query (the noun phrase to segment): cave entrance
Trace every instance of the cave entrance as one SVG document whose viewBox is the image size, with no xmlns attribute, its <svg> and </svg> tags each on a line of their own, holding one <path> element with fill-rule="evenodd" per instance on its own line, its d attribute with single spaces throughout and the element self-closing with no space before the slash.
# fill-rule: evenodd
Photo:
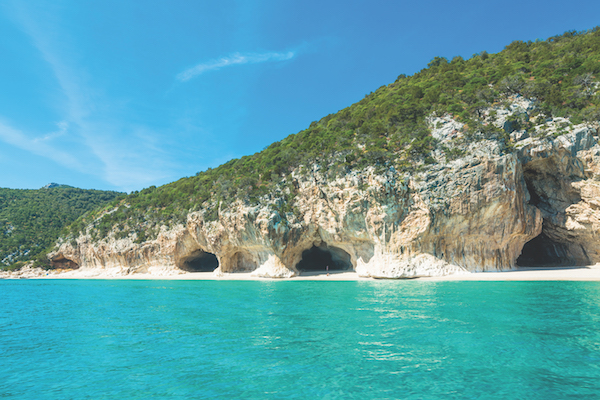
<svg viewBox="0 0 600 400">
<path fill-rule="evenodd" d="M 554 267 L 563 266 L 571 264 L 567 248 L 565 245 L 556 242 L 551 239 L 543 232 L 525 244 L 520 255 L 516 261 L 517 266 L 524 267 Z"/>
<path fill-rule="evenodd" d="M 554 157 L 530 162 L 523 167 L 523 173 L 527 189 L 530 196 L 529 203 L 537 208 L 541 213 L 543 221 L 541 233 L 525 244 L 520 255 L 516 261 L 516 265 L 522 267 L 556 267 L 582 265 L 589 265 L 589 259 L 583 246 L 573 242 L 573 239 L 564 225 L 566 209 L 581 200 L 579 192 L 573 188 L 571 183 L 581 179 L 579 170 L 571 168 L 571 163 Z"/>
<path fill-rule="evenodd" d="M 319 246 L 314 245 L 309 249 L 302 252 L 302 259 L 296 266 L 296 270 L 303 272 L 326 272 L 327 270 L 331 272 L 340 271 L 344 271 L 352 269 L 351 257 L 347 252 L 339 248 L 331 246 L 331 247 L 324 243 Z"/>
<path fill-rule="evenodd" d="M 211 272 L 215 270 L 219 265 L 218 259 L 215 254 L 210 253 L 200 250 L 196 250 L 189 256 L 184 259 L 179 268 L 188 272 Z"/>
<path fill-rule="evenodd" d="M 57 269 L 79 269 L 79 265 L 75 262 L 65 257 L 58 257 L 50 261 L 50 263 L 52 268 Z"/>
<path fill-rule="evenodd" d="M 232 258 L 232 272 L 250 272 L 255 270 L 259 267 L 250 253 L 245 251 L 237 251 Z"/>
</svg>

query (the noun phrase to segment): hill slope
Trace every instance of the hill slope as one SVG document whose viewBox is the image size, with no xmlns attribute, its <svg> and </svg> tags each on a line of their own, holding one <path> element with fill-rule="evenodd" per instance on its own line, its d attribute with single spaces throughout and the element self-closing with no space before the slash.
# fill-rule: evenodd
<svg viewBox="0 0 600 400">
<path fill-rule="evenodd" d="M 91 210 L 107 203 L 122 195 L 122 193 L 105 191 L 76 189 L 65 185 L 58 185 L 37 190 L 24 190 L 0 188 L 0 268 L 20 265 L 25 261 L 36 259 L 40 255 L 44 260 L 45 250 L 55 242 L 64 227 L 70 224 L 83 214 Z"/>
<path fill-rule="evenodd" d="M 506 95 L 515 94 L 537 99 L 539 104 L 534 115 L 525 121 L 513 116 L 512 128 L 532 129 L 535 117 L 569 117 L 573 124 L 600 119 L 600 101 L 595 91 L 597 83 L 596 74 L 600 74 L 600 30 L 596 28 L 586 33 L 570 32 L 538 42 L 513 42 L 498 54 L 480 53 L 467 60 L 457 57 L 450 61 L 437 57 L 422 71 L 410 77 L 401 75 L 396 82 L 380 88 L 357 103 L 311 124 L 309 128 L 273 144 L 262 152 L 230 161 L 223 165 L 157 188 L 151 187 L 127 197 L 126 202 L 129 206 L 103 218 L 96 236 L 102 238 L 115 223 L 124 231 L 154 237 L 160 225 L 184 222 L 190 210 L 210 209 L 209 218 L 216 219 L 217 204 L 230 204 L 237 199 L 256 204 L 259 198 L 281 186 L 291 184 L 290 173 L 302 166 L 321 165 L 332 178 L 371 165 L 381 168 L 393 166 L 397 170 L 409 174 L 433 162 L 431 151 L 437 148 L 443 150 L 448 158 L 458 157 L 457 149 L 441 147 L 432 136 L 425 117 L 449 113 L 467 126 L 468 134 L 483 133 L 486 138 L 493 138 L 510 147 L 508 132 L 493 125 L 484 123 L 481 113 L 488 106 L 506 100 Z M 138 224 L 149 219 L 156 222 L 153 229 L 141 232 Z M 73 227 L 73 234 L 82 230 L 91 220 L 85 220 Z"/>
<path fill-rule="evenodd" d="M 288 137 L 251 156 L 247 156 L 158 188 L 152 187 L 130 195 L 79 219 L 61 240 L 59 251 L 50 255 L 56 264 L 68 259 L 87 267 L 127 266 L 128 270 L 139 270 L 155 264 L 188 269 L 212 253 L 223 272 L 242 268 L 279 270 L 284 275 L 296 272 L 305 251 L 319 250 L 310 257 L 320 258 L 323 252 L 353 268 L 368 264 L 372 274 L 375 264 L 390 266 L 385 276 L 409 276 L 426 264 L 439 271 L 512 268 L 526 243 L 545 229 L 541 246 L 549 252 L 553 249 L 576 263 L 596 259 L 595 246 L 576 250 L 584 239 L 566 225 L 568 208 L 581 200 L 589 209 L 589 193 L 570 185 L 592 177 L 596 140 L 600 110 L 598 75 L 600 71 L 600 28 L 584 32 L 569 32 L 544 41 L 511 43 L 499 54 L 478 53 L 468 60 L 436 58 L 426 68 L 411 77 L 404 76 L 366 96 L 362 101 L 311 124 L 306 130 Z M 550 186 L 548 179 L 568 184 Z"/>
</svg>

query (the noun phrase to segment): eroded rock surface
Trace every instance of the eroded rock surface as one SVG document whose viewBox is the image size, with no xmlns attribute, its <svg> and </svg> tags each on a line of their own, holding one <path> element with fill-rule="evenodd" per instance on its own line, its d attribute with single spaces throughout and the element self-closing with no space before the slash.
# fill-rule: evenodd
<svg viewBox="0 0 600 400">
<path fill-rule="evenodd" d="M 76 245 L 65 243 L 50 255 L 52 262 L 79 266 L 82 270 L 103 268 L 118 269 L 124 274 L 140 272 L 161 273 L 189 271 L 191 263 L 200 254 L 214 255 L 219 266 L 213 272 L 218 275 L 247 271 L 258 277 L 287 278 L 298 274 L 303 253 L 312 248 L 333 249 L 328 259 L 333 263 L 345 259 L 360 276 L 382 278 L 403 278 L 513 269 L 517 262 L 533 265 L 538 253 L 548 257 L 549 263 L 581 265 L 600 262 L 600 147 L 597 143 L 598 127 L 594 125 L 564 126 L 564 120 L 543 122 L 539 131 L 511 131 L 512 147 L 506 148 L 499 140 L 465 140 L 461 123 L 448 116 L 430 119 L 433 135 L 446 149 L 457 148 L 459 156 L 451 160 L 443 150 L 435 150 L 435 164 L 422 166 L 420 174 L 409 176 L 398 173 L 391 167 L 380 170 L 373 167 L 332 180 L 315 165 L 304 171 L 292 174 L 299 194 L 293 200 L 294 212 L 280 212 L 281 196 L 267 196 L 254 206 L 237 203 L 220 210 L 216 221 L 208 221 L 206 211 L 189 213 L 186 224 L 163 229 L 156 240 L 136 244 L 133 237 L 117 240 L 113 234 L 97 243 L 85 234 L 76 239 Z M 505 129 L 509 113 L 525 114 L 533 108 L 532 101 L 513 97 L 513 106 L 489 122 Z M 518 259 L 527 243 L 524 256 Z M 562 131 L 552 128 L 560 124 Z"/>
</svg>

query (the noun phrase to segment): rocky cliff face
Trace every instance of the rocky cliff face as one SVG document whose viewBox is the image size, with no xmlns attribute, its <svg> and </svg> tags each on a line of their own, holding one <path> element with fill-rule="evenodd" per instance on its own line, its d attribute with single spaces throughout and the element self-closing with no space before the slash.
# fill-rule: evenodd
<svg viewBox="0 0 600 400">
<path fill-rule="evenodd" d="M 317 165 L 293 175 L 299 195 L 293 199 L 294 212 L 281 212 L 282 197 L 275 194 L 264 198 L 257 207 L 238 203 L 220 210 L 216 221 L 207 221 L 205 211 L 189 213 L 186 224 L 170 228 L 164 227 L 156 240 L 135 244 L 133 238 L 117 239 L 112 235 L 95 243 L 85 234 L 76 239 L 76 244 L 64 243 L 49 257 L 55 266 L 77 266 L 82 269 L 114 268 L 125 274 L 139 272 L 167 273 L 181 271 L 215 270 L 216 274 L 250 271 L 261 277 L 290 277 L 301 272 L 303 258 L 323 268 L 356 270 L 361 277 L 398 278 L 441 275 L 464 272 L 508 270 L 518 265 L 580 265 L 600 262 L 600 241 L 597 234 L 600 228 L 600 150 L 597 125 L 573 125 L 561 118 L 538 121 L 531 132 L 512 130 L 509 116 L 527 117 L 536 104 L 532 101 L 513 96 L 509 107 L 490 108 L 484 112 L 484 121 L 511 132 L 512 142 L 508 149 L 501 141 L 480 136 L 466 137 L 465 126 L 448 115 L 428 120 L 439 145 L 433 155 L 435 163 L 422 165 L 418 174 L 406 176 L 390 167 L 380 171 L 373 167 L 332 180 Z M 449 154 L 459 155 L 454 160 Z"/>
</svg>

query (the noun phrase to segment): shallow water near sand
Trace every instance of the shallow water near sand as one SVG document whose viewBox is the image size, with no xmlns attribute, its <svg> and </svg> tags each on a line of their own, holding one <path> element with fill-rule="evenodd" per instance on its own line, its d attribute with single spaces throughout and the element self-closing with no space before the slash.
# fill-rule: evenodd
<svg viewBox="0 0 600 400">
<path fill-rule="evenodd" d="M 600 398 L 600 282 L 450 282 L 382 281 L 331 282 L 309 281 L 232 281 L 0 280 L 0 399 L 186 399 L 190 398 L 291 399 L 512 399 Z"/>
</svg>

